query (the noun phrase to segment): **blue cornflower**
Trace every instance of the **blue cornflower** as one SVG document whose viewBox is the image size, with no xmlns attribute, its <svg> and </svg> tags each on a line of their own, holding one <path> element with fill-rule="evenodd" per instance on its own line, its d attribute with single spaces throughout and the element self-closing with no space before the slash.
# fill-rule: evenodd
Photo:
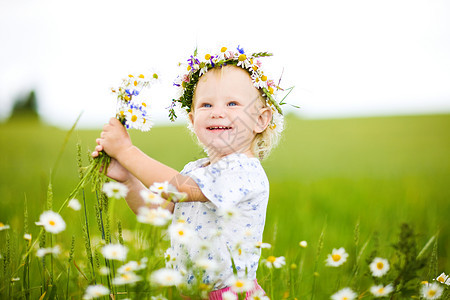
<svg viewBox="0 0 450 300">
<path fill-rule="evenodd" d="M 239 45 L 238 44 L 237 50 L 238 50 L 240 54 L 244 54 L 244 49 L 239 47 L 241 46 Z"/>
</svg>

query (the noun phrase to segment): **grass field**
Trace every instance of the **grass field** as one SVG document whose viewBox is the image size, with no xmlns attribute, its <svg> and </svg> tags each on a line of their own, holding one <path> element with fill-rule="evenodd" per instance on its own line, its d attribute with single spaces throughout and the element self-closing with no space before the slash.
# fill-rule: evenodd
<svg viewBox="0 0 450 300">
<path fill-rule="evenodd" d="M 417 234 L 418 249 L 422 248 L 435 233 L 439 232 L 437 241 L 438 261 L 437 266 L 425 267 L 422 280 L 431 280 L 442 272 L 450 273 L 450 222 L 449 218 L 450 206 L 450 115 L 426 115 L 420 116 L 385 117 L 324 120 L 306 120 L 288 117 L 282 142 L 263 163 L 270 182 L 270 196 L 264 241 L 273 244 L 272 250 L 263 250 L 263 255 L 285 256 L 288 267 L 300 252 L 304 260 L 301 271 L 302 283 L 298 292 L 300 299 L 310 294 L 313 280 L 320 292 L 318 299 L 328 299 L 331 294 L 351 280 L 334 269 L 324 267 L 323 261 L 332 248 L 344 247 L 350 254 L 349 263 L 342 267 L 351 271 L 356 254 L 368 240 L 366 254 L 376 248 L 383 257 L 390 257 L 394 251 L 392 244 L 396 242 L 402 222 L 410 223 Z M 39 228 L 33 225 L 46 206 L 47 189 L 50 179 L 53 187 L 54 207 L 59 208 L 78 181 L 75 143 L 79 142 L 87 156 L 101 130 L 75 130 L 66 141 L 67 131 L 23 120 L 0 125 L 0 221 L 11 226 L 12 244 L 20 253 L 23 233 L 24 203 L 26 198 L 28 206 L 30 232 L 36 237 Z M 185 127 L 155 127 L 148 133 L 131 132 L 133 142 L 149 155 L 180 171 L 187 162 L 205 156 Z M 83 219 L 80 213 L 79 219 L 71 219 L 66 234 L 58 236 L 57 242 L 70 244 L 71 234 L 76 235 L 76 246 L 81 254 L 84 244 L 81 234 Z M 116 202 L 113 222 L 121 221 L 124 228 L 135 228 L 136 219 L 124 202 Z M 288 288 L 285 282 L 276 282 L 275 299 L 280 299 Z M 361 265 L 360 285 L 369 280 L 367 263 Z M 268 284 L 267 271 L 260 269 L 259 274 L 263 288 Z M 322 252 L 317 253 L 318 240 L 323 231 L 324 235 Z M 302 240 L 309 242 L 307 249 L 300 249 L 298 243 Z M 3 236 L 0 231 L 0 251 L 4 251 Z M 62 218 L 70 216 L 63 209 Z M 274 272 L 286 273 L 288 268 Z M 66 147 L 59 158 L 63 143 Z M 317 259 L 319 267 L 314 270 Z"/>
</svg>

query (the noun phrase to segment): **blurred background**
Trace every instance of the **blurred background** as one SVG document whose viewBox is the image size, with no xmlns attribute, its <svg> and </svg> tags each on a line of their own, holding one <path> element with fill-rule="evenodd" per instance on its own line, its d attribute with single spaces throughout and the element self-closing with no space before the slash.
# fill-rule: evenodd
<svg viewBox="0 0 450 300">
<path fill-rule="evenodd" d="M 241 46 L 248 52 L 271 51 L 275 56 L 264 61 L 270 78 L 278 79 L 282 75 L 281 85 L 285 87 L 296 86 L 288 102 L 301 106 L 301 110 L 291 110 L 305 118 L 312 118 L 437 113 L 450 112 L 450 4 L 446 1 L 299 1 L 294 4 L 289 1 L 244 1 L 239 3 L 218 1 L 89 1 L 85 0 L 74 2 L 47 0 L 39 1 L 20 0 L 0 2 L 0 119 L 4 120 L 8 118 L 16 101 L 27 96 L 32 90 L 36 95 L 38 113 L 46 123 L 65 128 L 69 128 L 80 112 L 84 112 L 78 126 L 86 128 L 97 128 L 107 120 L 114 111 L 110 87 L 117 86 L 122 78 L 131 72 L 158 71 L 161 76 L 161 85 L 154 88 L 154 95 L 151 101 L 154 123 L 164 125 L 168 124 L 166 108 L 175 94 L 171 84 L 179 73 L 176 63 L 185 61 L 197 46 L 202 53 L 216 52 L 223 46 L 232 47 Z"/>
<path fill-rule="evenodd" d="M 391 257 L 401 222 L 410 223 L 417 233 L 417 247 L 421 250 L 431 236 L 439 232 L 436 247 L 439 259 L 420 275 L 421 280 L 430 280 L 444 271 L 449 272 L 450 222 L 447 215 L 450 209 L 450 47 L 450 3 L 446 1 L 253 1 L 79 1 L 0 1 L 0 192 L 1 198 L 0 221 L 11 226 L 18 236 L 24 233 L 24 207 L 28 207 L 30 225 L 46 207 L 48 184 L 52 182 L 55 211 L 78 183 L 76 144 L 81 146 L 84 166 L 103 125 L 114 113 L 114 99 L 109 90 L 130 73 L 158 72 L 162 81 L 151 90 L 150 108 L 155 126 L 149 133 L 130 132 L 134 143 L 151 156 L 180 171 L 186 163 L 205 155 L 187 129 L 181 117 L 174 126 L 168 120 L 167 108 L 175 94 L 172 83 L 179 73 L 176 63 L 185 61 L 197 46 L 201 52 L 216 52 L 223 46 L 234 47 L 241 45 L 246 52 L 272 51 L 274 56 L 263 61 L 270 78 L 281 78 L 282 87 L 296 86 L 286 101 L 302 108 L 296 109 L 286 104 L 286 129 L 281 143 L 263 164 L 270 181 L 271 192 L 264 241 L 275 245 L 270 251 L 275 256 L 286 255 L 288 263 L 298 253 L 298 241 L 306 240 L 311 244 L 306 252 L 305 280 L 311 282 L 319 237 L 326 225 L 323 251 L 318 258 L 321 262 L 332 248 L 345 247 L 350 254 L 351 263 L 364 242 L 369 242 L 365 255 L 376 248 L 383 257 Z M 125 228 L 135 228 L 136 220 L 124 202 L 117 202 L 112 223 L 121 222 Z M 71 234 L 80 235 L 83 218 L 66 209 L 61 214 L 73 221 L 59 241 L 68 245 Z M 325 279 L 318 290 L 328 295 L 334 290 Z M 87 202 L 91 209 L 96 199 L 87 193 Z M 81 117 L 74 131 L 68 131 L 81 113 Z M 321 270 L 322 277 L 337 276 Z M 37 226 L 30 226 L 32 233 L 37 234 Z M 352 263 L 346 265 L 350 275 Z"/>
</svg>

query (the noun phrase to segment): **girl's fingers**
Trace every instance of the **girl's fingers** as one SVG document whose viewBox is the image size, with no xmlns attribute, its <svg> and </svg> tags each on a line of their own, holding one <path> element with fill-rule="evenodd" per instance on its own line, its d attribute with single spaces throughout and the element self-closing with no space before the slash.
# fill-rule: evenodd
<svg viewBox="0 0 450 300">
<path fill-rule="evenodd" d="M 104 148 L 100 145 L 97 145 L 95 148 L 96 151 L 102 151 L 103 149 Z"/>
<path fill-rule="evenodd" d="M 97 138 L 96 141 L 97 144 L 100 145 L 100 138 Z"/>
<path fill-rule="evenodd" d="M 97 151 L 93 151 L 91 155 L 91 156 L 95 158 L 96 157 L 98 156 L 98 152 Z"/>
</svg>

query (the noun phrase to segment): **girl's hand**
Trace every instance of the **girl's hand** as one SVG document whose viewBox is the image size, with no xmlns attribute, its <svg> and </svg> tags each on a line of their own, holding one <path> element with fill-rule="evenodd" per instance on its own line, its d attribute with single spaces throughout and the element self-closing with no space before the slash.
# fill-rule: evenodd
<svg viewBox="0 0 450 300">
<path fill-rule="evenodd" d="M 111 118 L 109 123 L 105 124 L 102 132 L 99 139 L 97 139 L 97 144 L 102 148 L 99 150 L 97 150 L 98 145 L 96 148 L 97 151 L 105 151 L 109 156 L 116 159 L 119 155 L 132 146 L 131 140 L 128 133 L 120 121 L 115 118 Z"/>
<path fill-rule="evenodd" d="M 106 176 L 110 178 L 119 182 L 124 183 L 130 180 L 132 176 L 130 172 L 121 165 L 116 159 L 112 158 L 111 159 L 110 164 L 107 170 L 107 172 Z M 99 154 L 99 152 L 103 150 L 102 146 L 98 145 L 95 149 L 96 150 L 92 153 L 92 157 L 96 158 Z M 97 144 L 98 142 L 99 138 L 98 140 L 97 138 Z"/>
</svg>

